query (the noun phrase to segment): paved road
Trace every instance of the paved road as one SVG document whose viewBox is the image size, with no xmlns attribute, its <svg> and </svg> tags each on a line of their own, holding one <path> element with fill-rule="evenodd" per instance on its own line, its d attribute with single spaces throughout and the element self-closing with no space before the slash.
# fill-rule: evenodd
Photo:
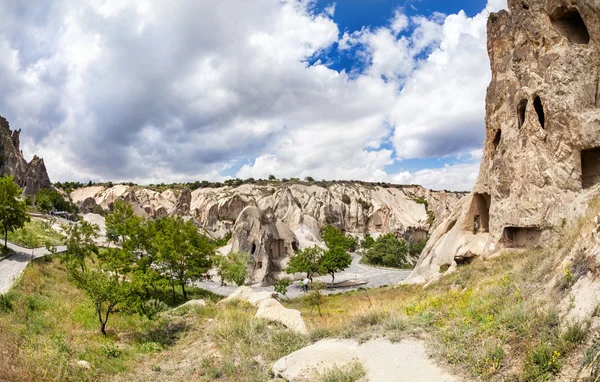
<svg viewBox="0 0 600 382">
<path fill-rule="evenodd" d="M 15 251 L 15 254 L 13 254 L 0 261 L 0 294 L 8 293 L 14 281 L 18 279 L 30 261 L 49 254 L 45 247 L 43 247 L 32 249 L 25 248 L 8 242 L 8 247 Z M 61 252 L 66 250 L 66 246 L 58 246 L 56 251 Z"/>
<path fill-rule="evenodd" d="M 363 280 L 369 282 L 361 287 L 374 288 L 386 285 L 395 285 L 409 276 L 411 270 L 402 270 L 382 268 L 378 268 L 365 265 L 359 263 L 361 256 L 355 254 L 351 254 L 353 258 L 351 265 L 345 272 L 336 273 L 335 283 L 347 280 Z M 231 285 L 221 286 L 217 276 L 214 281 L 204 281 L 196 283 L 197 286 L 223 296 L 231 295 L 238 287 Z M 303 294 L 302 290 L 297 281 L 289 288 L 288 297 L 294 298 Z M 338 288 L 328 289 L 323 292 L 329 294 L 341 293 L 358 288 L 356 287 L 348 287 L 346 288 Z M 331 282 L 331 276 L 321 276 L 314 279 L 327 283 Z M 270 287 L 252 287 L 257 291 L 275 291 L 271 285 Z"/>
</svg>

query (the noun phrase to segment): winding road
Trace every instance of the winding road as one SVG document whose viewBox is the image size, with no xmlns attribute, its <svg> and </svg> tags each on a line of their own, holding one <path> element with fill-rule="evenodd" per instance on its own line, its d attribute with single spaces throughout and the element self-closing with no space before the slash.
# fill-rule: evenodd
<svg viewBox="0 0 600 382">
<path fill-rule="evenodd" d="M 16 253 L 8 256 L 0 261 L 0 294 L 4 294 L 8 292 L 14 283 L 21 275 L 29 262 L 51 253 L 44 247 L 30 249 L 13 244 L 10 242 L 6 245 Z M 66 250 L 66 246 L 58 246 L 56 251 L 61 252 Z"/>
<path fill-rule="evenodd" d="M 361 256 L 354 253 L 350 253 L 353 259 L 350 267 L 343 272 L 336 273 L 335 279 L 336 283 L 348 280 L 355 280 L 366 281 L 369 283 L 360 286 L 368 288 L 374 288 L 386 285 L 395 285 L 407 278 L 411 271 L 395 269 L 372 267 L 360 263 Z M 194 285 L 222 296 L 227 296 L 233 293 L 237 288 L 237 286 L 231 285 L 221 286 L 216 276 L 214 281 L 206 281 L 196 282 Z M 289 287 L 287 296 L 291 298 L 299 296 L 303 294 L 302 290 L 297 281 Z M 324 294 L 335 294 L 357 289 L 356 285 L 351 287 L 326 289 Z M 274 292 L 274 286 L 267 287 L 251 287 L 256 291 L 270 291 Z M 327 283 L 331 283 L 331 277 L 327 275 L 314 278 L 317 280 Z"/>
</svg>

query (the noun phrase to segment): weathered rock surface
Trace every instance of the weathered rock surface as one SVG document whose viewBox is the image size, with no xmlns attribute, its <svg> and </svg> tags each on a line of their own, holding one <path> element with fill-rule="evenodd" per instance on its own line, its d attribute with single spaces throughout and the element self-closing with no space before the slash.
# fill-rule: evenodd
<svg viewBox="0 0 600 382">
<path fill-rule="evenodd" d="M 293 231 L 283 223 L 268 215 L 257 207 L 248 206 L 240 213 L 233 230 L 232 239 L 232 251 L 249 253 L 252 257 L 247 284 L 269 285 L 273 282 L 286 266 L 288 258 L 295 250 L 299 249 L 299 242 Z"/>
<path fill-rule="evenodd" d="M 366 377 L 367 381 L 387 382 L 412 381 L 410 382 L 453 381 L 459 380 L 446 373 L 434 364 L 427 356 L 422 342 L 407 339 L 397 343 L 381 339 L 372 340 L 360 345 L 355 340 L 345 339 L 325 339 L 295 352 L 277 361 L 273 367 L 273 374 L 290 382 L 296 382 L 313 381 L 316 375 L 336 366 L 343 367 L 353 362 L 361 362 L 367 373 Z"/>
<path fill-rule="evenodd" d="M 190 300 L 181 305 L 180 305 L 173 309 L 173 310 L 177 310 L 186 307 L 204 307 L 206 306 L 206 302 L 202 299 L 198 299 L 194 300 Z"/>
<path fill-rule="evenodd" d="M 469 198 L 458 204 L 457 209 L 436 228 L 409 282 L 422 282 L 437 278 L 441 265 L 495 251 L 504 248 L 545 246 L 552 243 L 552 230 L 582 206 L 576 204 L 579 195 L 598 188 L 600 178 L 600 3 L 587 1 L 531 0 L 508 0 L 509 10 L 490 15 L 488 22 L 488 46 L 492 75 L 486 98 L 486 136 L 482 161 L 477 182 Z"/>
<path fill-rule="evenodd" d="M 259 302 L 256 317 L 267 319 L 267 320 L 277 322 L 283 325 L 289 329 L 303 335 L 308 335 L 308 331 L 301 314 L 298 310 L 285 308 L 283 305 L 273 298 L 270 298 Z"/>
<path fill-rule="evenodd" d="M 258 292 L 253 291 L 250 287 L 245 286 L 241 286 L 233 293 L 224 299 L 219 301 L 218 304 L 230 302 L 236 300 L 244 301 L 249 303 L 254 306 L 258 307 L 261 302 L 269 299 L 273 297 L 273 293 L 268 291 Z"/>
<path fill-rule="evenodd" d="M 20 149 L 20 135 L 21 129 L 12 131 L 7 120 L 0 116 L 0 175 L 12 175 L 15 181 L 23 190 L 23 196 L 35 195 L 40 188 L 50 188 L 52 184 L 48 176 L 46 168 L 43 159 L 36 156 L 29 162 L 24 159 L 22 151 Z"/>
<path fill-rule="evenodd" d="M 282 222 L 295 231 L 306 228 L 316 233 L 323 224 L 334 224 L 347 232 L 364 234 L 393 233 L 401 235 L 412 229 L 430 230 L 448 214 L 456 203 L 465 194 L 441 191 L 431 191 L 418 186 L 396 186 L 384 187 L 364 183 L 338 182 L 326 187 L 302 183 L 275 183 L 267 185 L 245 184 L 238 187 L 200 188 L 191 192 L 179 190 L 170 190 L 160 193 L 137 186 L 117 185 L 113 187 L 93 186 L 74 190 L 70 196 L 75 203 L 80 203 L 89 197 L 94 198 L 97 204 L 106 210 L 117 200 L 125 200 L 142 208 L 139 213 L 145 217 L 159 217 L 172 214 L 188 215 L 194 218 L 200 226 L 209 230 L 219 237 L 232 230 L 234 223 L 244 208 L 253 205 L 266 212 L 270 212 L 274 218 Z M 419 199 L 427 203 L 427 210 L 424 203 L 416 203 Z M 435 218 L 432 223 L 430 215 Z"/>
</svg>

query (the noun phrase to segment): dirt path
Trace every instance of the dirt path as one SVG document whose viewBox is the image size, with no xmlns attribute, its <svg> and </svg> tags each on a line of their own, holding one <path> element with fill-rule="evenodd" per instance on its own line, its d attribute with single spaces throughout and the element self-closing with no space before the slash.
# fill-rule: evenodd
<svg viewBox="0 0 600 382">
<path fill-rule="evenodd" d="M 0 261 L 0 294 L 4 294 L 8 292 L 14 283 L 20 276 L 29 262 L 50 253 L 45 247 L 41 247 L 32 249 L 25 248 L 11 243 L 7 243 L 9 248 L 15 251 L 15 253 Z M 61 252 L 66 250 L 66 246 L 58 246 L 56 251 Z"/>
<path fill-rule="evenodd" d="M 426 353 L 423 342 L 413 339 L 406 339 L 396 343 L 383 339 L 374 339 L 361 344 L 354 340 L 346 339 L 325 339 L 301 349 L 277 361 L 273 367 L 274 376 L 290 381 L 312 380 L 316 373 L 322 373 L 335 366 L 344 368 L 344 365 L 357 361 L 365 368 L 367 381 L 378 382 L 455 382 L 461 379 L 449 374 L 437 365 Z"/>
</svg>

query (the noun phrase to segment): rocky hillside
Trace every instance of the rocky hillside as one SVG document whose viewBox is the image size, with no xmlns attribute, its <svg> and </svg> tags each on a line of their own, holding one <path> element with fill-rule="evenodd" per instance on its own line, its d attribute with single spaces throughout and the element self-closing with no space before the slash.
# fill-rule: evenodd
<svg viewBox="0 0 600 382">
<path fill-rule="evenodd" d="M 581 216 L 589 199 L 600 187 L 600 94 L 598 85 L 600 77 L 600 7 L 598 2 L 576 1 L 508 1 L 509 10 L 490 15 L 487 26 L 488 46 L 492 75 L 486 98 L 486 136 L 479 176 L 471 195 L 462 202 L 454 213 L 437 228 L 410 280 L 416 282 L 424 282 L 440 276 L 440 270 L 504 248 L 546 247 L 556 240 L 556 230 Z"/>
<path fill-rule="evenodd" d="M 386 187 L 362 183 L 338 182 L 326 187 L 302 183 L 272 182 L 268 185 L 246 184 L 237 187 L 199 188 L 193 191 L 186 189 L 171 189 L 161 193 L 139 186 L 116 185 L 112 187 L 94 186 L 76 189 L 70 195 L 73 202 L 79 205 L 83 212 L 108 210 L 116 200 L 124 200 L 131 204 L 138 215 L 148 218 L 158 218 L 175 214 L 193 217 L 198 224 L 217 237 L 231 231 L 236 220 L 246 206 L 255 206 L 278 221 L 283 222 L 293 230 L 306 228 L 315 236 L 323 224 L 334 224 L 348 232 L 361 234 L 396 233 L 400 235 L 414 231 L 427 232 L 444 219 L 464 194 L 444 191 L 431 191 L 419 186 L 392 186 Z"/>
<path fill-rule="evenodd" d="M 35 194 L 40 188 L 48 188 L 52 185 L 48 176 L 43 159 L 36 156 L 29 162 L 24 159 L 22 151 L 20 149 L 20 135 L 21 129 L 12 131 L 7 120 L 0 115 L 0 174 L 5 175 L 12 175 L 19 186 L 23 188 L 23 195 L 27 196 Z"/>
</svg>

